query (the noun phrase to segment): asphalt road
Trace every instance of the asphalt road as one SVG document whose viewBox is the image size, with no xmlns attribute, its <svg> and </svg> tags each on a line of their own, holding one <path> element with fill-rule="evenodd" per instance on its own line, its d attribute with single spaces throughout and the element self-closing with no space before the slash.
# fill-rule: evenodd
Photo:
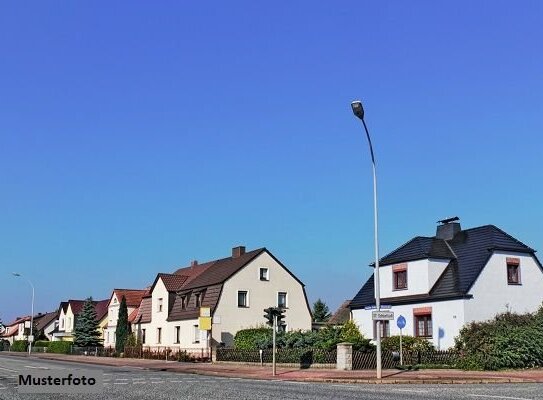
<svg viewBox="0 0 543 400">
<path fill-rule="evenodd" d="M 108 367 L 47 360 L 19 358 L 0 356 L 0 399 L 124 399 L 196 399 L 200 400 L 207 399 L 321 399 L 325 400 L 346 399 L 389 399 L 412 400 L 439 399 L 484 400 L 514 400 L 543 399 L 543 384 L 497 384 L 475 385 L 441 385 L 437 384 L 421 385 L 364 385 L 252 380 L 248 379 L 215 377 L 167 372 L 159 372 L 129 367 Z M 79 369 L 104 371 L 104 389 L 102 394 L 18 394 L 17 381 L 19 373 L 30 374 L 34 371 L 43 371 L 54 370 L 69 373 Z"/>
</svg>

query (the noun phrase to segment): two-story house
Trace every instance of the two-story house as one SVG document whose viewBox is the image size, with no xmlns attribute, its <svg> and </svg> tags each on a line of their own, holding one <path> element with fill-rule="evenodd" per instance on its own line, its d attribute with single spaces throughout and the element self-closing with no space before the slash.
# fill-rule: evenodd
<svg viewBox="0 0 543 400">
<path fill-rule="evenodd" d="M 58 326 L 52 333 L 52 341 L 73 341 L 74 339 L 73 335 L 77 317 L 81 312 L 86 301 L 84 300 L 68 300 L 70 301 L 60 303 L 58 314 Z M 93 301 L 95 308 L 96 316 L 99 326 L 102 339 L 104 327 L 107 323 L 107 315 L 109 299 L 98 301 Z"/>
<path fill-rule="evenodd" d="M 265 308 L 278 306 L 286 309 L 286 325 L 281 328 L 288 330 L 311 330 L 311 315 L 303 283 L 265 248 L 246 252 L 243 246 L 232 248 L 232 256 L 200 264 L 194 260 L 189 267 L 182 268 L 171 274 L 159 274 L 152 285 L 149 295 L 143 298 L 137 315 L 134 321 L 135 330 L 146 346 L 164 346 L 186 348 L 199 348 L 208 346 L 208 338 L 211 345 L 222 343 L 227 346 L 232 345 L 235 333 L 242 329 L 259 326 L 265 323 L 263 312 Z M 207 331 L 200 331 L 198 319 L 201 308 L 209 308 L 212 321 L 210 336 Z"/>
<path fill-rule="evenodd" d="M 403 334 L 428 338 L 438 349 L 445 349 L 454 345 L 454 339 L 466 323 L 491 319 L 498 313 L 508 311 L 523 313 L 536 311 L 543 301 L 543 268 L 534 250 L 495 226 L 489 225 L 463 230 L 455 218 L 442 221 L 433 237 L 417 236 L 381 259 L 380 264 L 380 296 L 382 305 L 390 306 L 396 319 L 401 315 L 407 320 Z M 350 303 L 352 317 L 366 337 L 376 338 L 376 325 L 372 318 L 371 306 L 376 304 L 373 274 Z M 381 325 L 381 336 L 398 335 L 399 331 L 395 321 L 384 321 Z"/>
<path fill-rule="evenodd" d="M 147 290 L 131 289 L 114 289 L 108 303 L 107 324 L 104 331 L 104 347 L 115 346 L 116 338 L 116 333 L 117 323 L 120 305 L 122 299 L 124 296 L 126 303 L 129 317 L 139 306 L 143 297 L 146 294 Z"/>
</svg>

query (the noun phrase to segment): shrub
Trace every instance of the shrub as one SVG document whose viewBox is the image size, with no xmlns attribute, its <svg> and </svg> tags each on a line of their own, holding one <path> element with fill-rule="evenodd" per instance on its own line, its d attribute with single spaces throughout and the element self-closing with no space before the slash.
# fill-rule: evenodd
<svg viewBox="0 0 543 400">
<path fill-rule="evenodd" d="M 43 348 L 43 347 L 47 348 L 51 342 L 50 341 L 40 340 L 41 341 L 36 341 L 33 345 L 33 347 L 38 347 Z"/>
<path fill-rule="evenodd" d="M 426 339 L 421 337 L 417 337 L 402 335 L 402 347 L 403 351 L 429 351 L 434 350 L 433 344 Z M 391 337 L 382 338 L 381 343 L 383 350 L 392 351 L 399 351 L 400 345 L 400 335 L 390 336 Z"/>
<path fill-rule="evenodd" d="M 54 353 L 65 354 L 70 354 L 71 352 L 71 347 L 74 343 L 67 341 L 54 341 L 49 344 L 48 348 L 48 352 Z"/>
<path fill-rule="evenodd" d="M 460 354 L 458 365 L 464 369 L 487 370 L 495 370 L 507 368 L 520 368 L 539 367 L 543 366 L 543 310 L 541 307 L 536 314 L 517 314 L 510 312 L 499 314 L 492 320 L 481 322 L 474 322 L 467 325 L 461 330 L 459 335 L 455 340 L 455 348 Z"/>
<path fill-rule="evenodd" d="M 367 351 L 374 348 L 369 339 L 364 338 L 355 322 L 349 319 L 340 329 L 340 337 L 341 341 L 351 343 L 353 344 L 353 350 Z"/>
<path fill-rule="evenodd" d="M 15 340 L 11 346 L 10 350 L 14 352 L 23 352 L 27 351 L 28 342 L 24 340 L 17 340 L 16 342 Z"/>
<path fill-rule="evenodd" d="M 241 330 L 237 332 L 234 338 L 234 344 L 235 348 L 240 349 L 262 349 L 271 347 L 273 333 L 271 328 L 262 327 L 258 328 L 253 328 Z"/>
</svg>

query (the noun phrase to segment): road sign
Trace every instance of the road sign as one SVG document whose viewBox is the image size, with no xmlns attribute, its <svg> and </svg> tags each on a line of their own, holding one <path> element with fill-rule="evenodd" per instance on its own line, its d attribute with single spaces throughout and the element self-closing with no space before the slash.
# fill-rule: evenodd
<svg viewBox="0 0 543 400">
<path fill-rule="evenodd" d="M 34 335 L 29 335 L 28 338 L 28 342 L 32 343 L 33 341 L 34 343 Z"/>
<path fill-rule="evenodd" d="M 393 320 L 394 318 L 394 312 L 390 311 L 372 311 L 372 320 Z"/>
<path fill-rule="evenodd" d="M 200 307 L 200 317 L 211 317 L 210 307 Z"/>
<path fill-rule="evenodd" d="M 399 329 L 401 329 L 405 328 L 406 324 L 406 320 L 401 314 L 397 319 L 397 325 Z"/>
<path fill-rule="evenodd" d="M 199 329 L 202 330 L 211 330 L 211 317 L 199 317 Z"/>
<path fill-rule="evenodd" d="M 375 310 L 377 309 L 376 305 L 370 305 L 363 308 L 366 310 Z M 381 305 L 380 308 L 381 309 L 383 310 L 384 309 L 386 310 L 391 309 L 392 306 L 391 305 L 385 304 L 386 305 Z"/>
</svg>

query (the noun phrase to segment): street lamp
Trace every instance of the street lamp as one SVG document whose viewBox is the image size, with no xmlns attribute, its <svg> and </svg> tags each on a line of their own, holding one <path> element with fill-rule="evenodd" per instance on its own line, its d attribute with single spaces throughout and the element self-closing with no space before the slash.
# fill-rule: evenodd
<svg viewBox="0 0 543 400">
<path fill-rule="evenodd" d="M 380 312 L 380 290 L 379 267 L 378 229 L 377 189 L 376 168 L 374 153 L 369 132 L 364 119 L 364 109 L 361 101 L 353 101 L 351 105 L 354 115 L 362 121 L 369 145 L 371 155 L 373 174 L 373 186 L 374 208 L 374 234 L 375 256 L 374 280 L 376 308 Z M 377 379 L 382 379 L 381 346 L 381 320 L 376 320 L 376 328 L 377 333 L 376 338 L 376 344 L 377 350 L 376 358 Z"/>
<path fill-rule="evenodd" d="M 32 343 L 33 339 L 33 321 L 34 311 L 34 292 L 35 292 L 33 284 L 27 279 L 20 274 L 15 272 L 11 273 L 16 277 L 21 277 L 26 280 L 31 287 L 32 289 L 32 297 L 31 310 L 30 331 L 29 339 L 32 339 L 32 340 L 29 340 L 29 344 L 28 351 L 29 355 L 31 355 Z"/>
</svg>

